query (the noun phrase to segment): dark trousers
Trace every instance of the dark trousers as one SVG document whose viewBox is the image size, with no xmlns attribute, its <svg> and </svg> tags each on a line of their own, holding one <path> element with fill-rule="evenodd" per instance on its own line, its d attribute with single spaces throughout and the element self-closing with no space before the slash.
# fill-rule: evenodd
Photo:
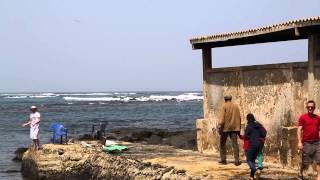
<svg viewBox="0 0 320 180">
<path fill-rule="evenodd" d="M 220 140 L 220 157 L 221 161 L 226 161 L 226 145 L 227 137 L 229 136 L 231 140 L 232 144 L 233 150 L 234 155 L 235 163 L 239 162 L 239 149 L 237 140 L 239 132 L 237 131 L 234 131 L 230 132 L 225 132 L 221 133 Z"/>
<path fill-rule="evenodd" d="M 251 178 L 252 176 L 253 178 L 256 171 L 256 168 L 255 161 L 257 158 L 258 154 L 262 149 L 263 146 L 262 143 L 258 142 L 255 143 L 251 142 L 251 145 L 249 141 L 249 143 L 250 145 L 248 149 L 246 153 L 246 156 L 247 162 L 251 171 L 250 174 Z"/>
</svg>

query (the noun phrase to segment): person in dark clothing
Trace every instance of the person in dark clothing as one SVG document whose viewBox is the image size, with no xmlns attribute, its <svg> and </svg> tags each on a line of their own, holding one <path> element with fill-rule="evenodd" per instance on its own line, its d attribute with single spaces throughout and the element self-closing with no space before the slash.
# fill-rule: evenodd
<svg viewBox="0 0 320 180">
<path fill-rule="evenodd" d="M 249 141 L 249 145 L 246 155 L 247 162 L 251 170 L 250 175 L 251 178 L 254 178 L 256 171 L 255 160 L 257 159 L 258 153 L 262 150 L 263 146 L 263 140 L 266 136 L 266 132 L 262 125 L 255 120 L 255 118 L 253 114 L 249 113 L 247 116 L 247 126 L 245 130 L 245 139 L 246 137 Z"/>
</svg>

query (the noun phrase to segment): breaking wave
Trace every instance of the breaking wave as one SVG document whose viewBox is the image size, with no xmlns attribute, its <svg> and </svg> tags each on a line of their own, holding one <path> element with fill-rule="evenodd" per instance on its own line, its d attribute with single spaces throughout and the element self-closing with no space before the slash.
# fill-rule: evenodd
<svg viewBox="0 0 320 180">
<path fill-rule="evenodd" d="M 156 95 L 152 95 L 148 98 L 150 98 L 150 100 L 157 101 L 169 100 L 186 101 L 197 100 L 201 100 L 204 98 L 201 96 L 195 95 L 191 93 L 186 93 L 188 94 L 183 94 L 176 96 L 172 96 Z"/>
<path fill-rule="evenodd" d="M 28 98 L 28 96 L 8 96 L 3 98 L 12 99 L 19 99 Z"/>
<path fill-rule="evenodd" d="M 121 98 L 105 97 L 89 97 L 91 98 L 87 97 L 63 97 L 64 100 L 69 101 L 120 101 L 121 99 Z"/>
<path fill-rule="evenodd" d="M 134 95 L 138 93 L 130 92 L 116 92 L 112 94 L 121 95 Z"/>
<path fill-rule="evenodd" d="M 135 101 L 139 102 L 154 101 L 178 101 L 176 102 L 185 101 L 198 101 L 203 100 L 202 93 L 195 92 L 185 93 L 177 94 L 179 93 L 169 93 L 165 94 L 157 93 L 150 94 L 144 93 L 124 92 L 102 93 L 104 92 L 95 93 L 91 93 L 86 93 L 28 93 L 21 93 L 1 94 L 0 97 L 8 99 L 21 99 L 44 98 L 52 98 L 59 97 L 66 101 L 89 101 L 94 102 L 98 101 L 103 102 L 110 102 L 115 101 L 126 102 Z"/>
<path fill-rule="evenodd" d="M 2 94 L 2 96 L 6 96 L 3 98 L 12 99 L 17 99 L 32 98 L 45 98 L 58 97 L 59 95 L 52 93 L 43 93 L 39 94 Z"/>
<path fill-rule="evenodd" d="M 203 96 L 199 95 L 201 94 L 191 93 L 184 93 L 186 94 L 176 95 L 152 95 L 148 96 L 132 97 L 128 96 L 110 97 L 74 97 L 66 96 L 68 97 L 63 97 L 64 100 L 69 101 L 115 101 L 129 102 L 130 101 L 138 101 L 142 102 L 151 101 L 196 101 L 203 100 Z"/>
<path fill-rule="evenodd" d="M 60 93 L 57 95 L 64 96 L 105 96 L 112 95 L 112 93 Z"/>
</svg>

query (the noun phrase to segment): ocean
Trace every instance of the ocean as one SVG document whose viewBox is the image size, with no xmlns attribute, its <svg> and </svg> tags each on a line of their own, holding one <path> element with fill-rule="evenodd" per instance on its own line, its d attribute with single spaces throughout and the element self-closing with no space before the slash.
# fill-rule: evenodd
<svg viewBox="0 0 320 180">
<path fill-rule="evenodd" d="M 69 136 L 76 137 L 85 133 L 90 134 L 92 125 L 97 125 L 101 122 L 109 122 L 106 130 L 117 128 L 125 128 L 129 127 L 166 129 L 170 131 L 195 129 L 195 120 L 199 118 L 203 117 L 202 108 L 203 97 L 201 92 L 98 92 L 79 93 L 4 93 L 0 94 L 0 136 L 1 140 L 0 153 L 0 179 L 23 179 L 20 172 L 21 163 L 12 161 L 14 157 L 14 151 L 19 147 L 26 147 L 30 146 L 31 142 L 29 138 L 29 127 L 23 128 L 21 126 L 28 118 L 30 113 L 29 106 L 36 105 L 41 114 L 40 135 L 40 143 L 48 143 L 52 134 L 49 128 L 50 124 L 54 122 L 61 122 L 68 130 Z"/>
</svg>

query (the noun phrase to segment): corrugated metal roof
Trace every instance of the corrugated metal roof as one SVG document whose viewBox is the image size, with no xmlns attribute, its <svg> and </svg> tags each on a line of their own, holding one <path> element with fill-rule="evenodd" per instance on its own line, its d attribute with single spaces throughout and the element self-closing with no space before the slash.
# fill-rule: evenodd
<svg viewBox="0 0 320 180">
<path fill-rule="evenodd" d="M 311 17 L 307 18 L 288 21 L 283 23 L 275 24 L 268 26 L 257 28 L 236 32 L 231 32 L 220 34 L 196 37 L 190 39 L 191 44 L 194 45 L 200 43 L 204 44 L 207 43 L 212 43 L 216 42 L 227 41 L 231 39 L 236 39 L 250 37 L 255 36 L 272 33 L 296 28 L 300 29 L 302 27 L 315 26 L 319 26 L 320 24 L 320 16 L 316 16 L 318 17 Z"/>
</svg>

